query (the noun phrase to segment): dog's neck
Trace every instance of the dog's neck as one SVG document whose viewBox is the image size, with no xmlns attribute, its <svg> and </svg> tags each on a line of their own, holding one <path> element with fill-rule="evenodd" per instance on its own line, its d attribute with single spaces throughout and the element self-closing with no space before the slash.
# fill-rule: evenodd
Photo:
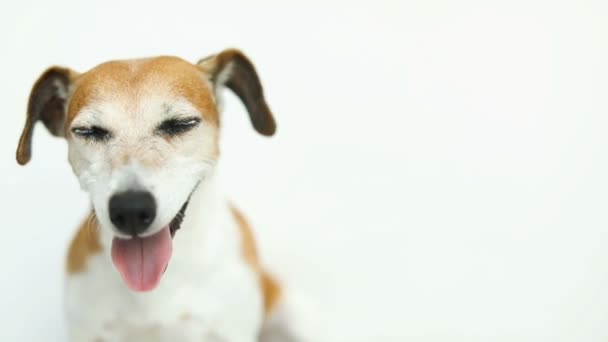
<svg viewBox="0 0 608 342">
<path fill-rule="evenodd" d="M 219 262 L 237 259 L 240 254 L 240 247 L 241 238 L 233 220 L 229 205 L 219 188 L 216 176 L 210 175 L 201 182 L 191 196 L 181 227 L 177 230 L 173 239 L 173 252 L 167 273 L 165 277 L 171 276 L 172 270 L 191 267 L 204 268 L 211 268 Z M 100 232 L 102 243 L 107 254 L 108 260 L 111 264 L 110 252 L 113 235 L 110 230 L 102 227 Z"/>
<path fill-rule="evenodd" d="M 173 238 L 173 255 L 170 267 L 181 264 L 196 264 L 200 267 L 205 267 L 225 259 L 239 255 L 239 249 L 240 236 L 232 218 L 229 206 L 220 189 L 216 176 L 212 175 L 202 181 L 192 195 L 181 226 Z"/>
</svg>

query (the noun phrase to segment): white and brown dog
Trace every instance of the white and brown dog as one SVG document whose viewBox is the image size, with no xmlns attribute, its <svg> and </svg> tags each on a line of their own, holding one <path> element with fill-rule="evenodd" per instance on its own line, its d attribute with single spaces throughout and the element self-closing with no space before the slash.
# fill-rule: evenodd
<svg viewBox="0 0 608 342">
<path fill-rule="evenodd" d="M 269 136 L 275 132 L 275 121 L 265 101 L 261 84 L 253 65 L 241 51 L 227 50 L 193 64 L 175 57 L 166 57 L 106 62 L 82 74 L 60 67 L 52 67 L 42 74 L 32 89 L 27 110 L 27 118 L 17 151 L 17 162 L 25 165 L 30 159 L 33 128 L 40 120 L 54 136 L 66 137 L 69 147 L 69 161 L 83 189 L 90 194 L 94 210 L 78 231 L 69 249 L 67 260 L 66 307 L 71 340 L 75 342 L 200 341 L 244 342 L 298 339 L 285 322 L 284 296 L 279 285 L 264 269 L 258 259 L 252 234 L 243 216 L 223 198 L 214 179 L 214 170 L 219 153 L 218 142 L 220 122 L 217 93 L 224 87 L 231 89 L 244 103 L 254 127 L 261 134 Z"/>
</svg>

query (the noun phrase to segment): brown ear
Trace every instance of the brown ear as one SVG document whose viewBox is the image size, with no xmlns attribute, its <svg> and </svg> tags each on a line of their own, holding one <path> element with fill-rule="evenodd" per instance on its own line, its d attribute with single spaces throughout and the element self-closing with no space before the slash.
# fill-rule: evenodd
<svg viewBox="0 0 608 342">
<path fill-rule="evenodd" d="M 34 127 L 37 121 L 41 120 L 49 131 L 56 136 L 64 136 L 65 110 L 69 88 L 73 78 L 74 74 L 71 70 L 59 67 L 51 67 L 41 75 L 34 85 L 31 91 L 28 104 L 26 122 L 19 143 L 16 155 L 18 164 L 25 165 L 31 158 L 31 143 Z"/>
<path fill-rule="evenodd" d="M 235 49 L 228 49 L 216 55 L 210 56 L 201 60 L 197 63 L 199 67 L 209 74 L 211 81 L 216 89 L 221 87 L 226 86 L 238 96 L 245 106 L 249 114 L 252 125 L 261 135 L 272 136 L 276 130 L 276 124 L 272 114 L 265 100 L 261 83 L 254 67 L 250 60 L 241 52 Z"/>
</svg>

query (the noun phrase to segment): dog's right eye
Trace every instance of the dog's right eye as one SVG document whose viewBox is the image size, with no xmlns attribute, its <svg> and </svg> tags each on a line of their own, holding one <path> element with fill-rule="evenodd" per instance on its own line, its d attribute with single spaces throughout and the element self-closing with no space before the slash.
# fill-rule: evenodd
<svg viewBox="0 0 608 342">
<path fill-rule="evenodd" d="M 96 141 L 103 141 L 108 140 L 111 136 L 110 132 L 105 129 L 98 126 L 93 126 L 89 127 L 75 127 L 71 130 L 74 135 L 86 139 Z"/>
<path fill-rule="evenodd" d="M 168 119 L 164 121 L 157 127 L 156 132 L 161 135 L 170 136 L 177 136 L 181 134 L 185 133 L 190 130 L 197 126 L 201 122 L 200 118 L 195 117 L 193 118 L 186 118 L 182 119 L 174 118 Z"/>
</svg>

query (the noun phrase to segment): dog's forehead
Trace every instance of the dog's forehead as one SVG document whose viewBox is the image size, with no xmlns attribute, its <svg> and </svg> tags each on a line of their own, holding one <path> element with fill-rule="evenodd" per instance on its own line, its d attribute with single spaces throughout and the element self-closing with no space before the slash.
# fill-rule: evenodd
<svg viewBox="0 0 608 342">
<path fill-rule="evenodd" d="M 184 99 L 188 101 L 203 115 L 206 120 L 217 123 L 217 114 L 212 89 L 206 73 L 195 65 L 176 57 L 164 56 L 151 58 L 117 61 L 112 61 L 101 64 L 82 74 L 76 79 L 69 103 L 67 117 L 69 124 L 86 106 L 105 103 L 116 103 L 126 108 L 134 108 L 149 98 L 161 98 L 169 101 L 177 99 Z M 130 111 L 126 110 L 125 115 Z"/>
</svg>

